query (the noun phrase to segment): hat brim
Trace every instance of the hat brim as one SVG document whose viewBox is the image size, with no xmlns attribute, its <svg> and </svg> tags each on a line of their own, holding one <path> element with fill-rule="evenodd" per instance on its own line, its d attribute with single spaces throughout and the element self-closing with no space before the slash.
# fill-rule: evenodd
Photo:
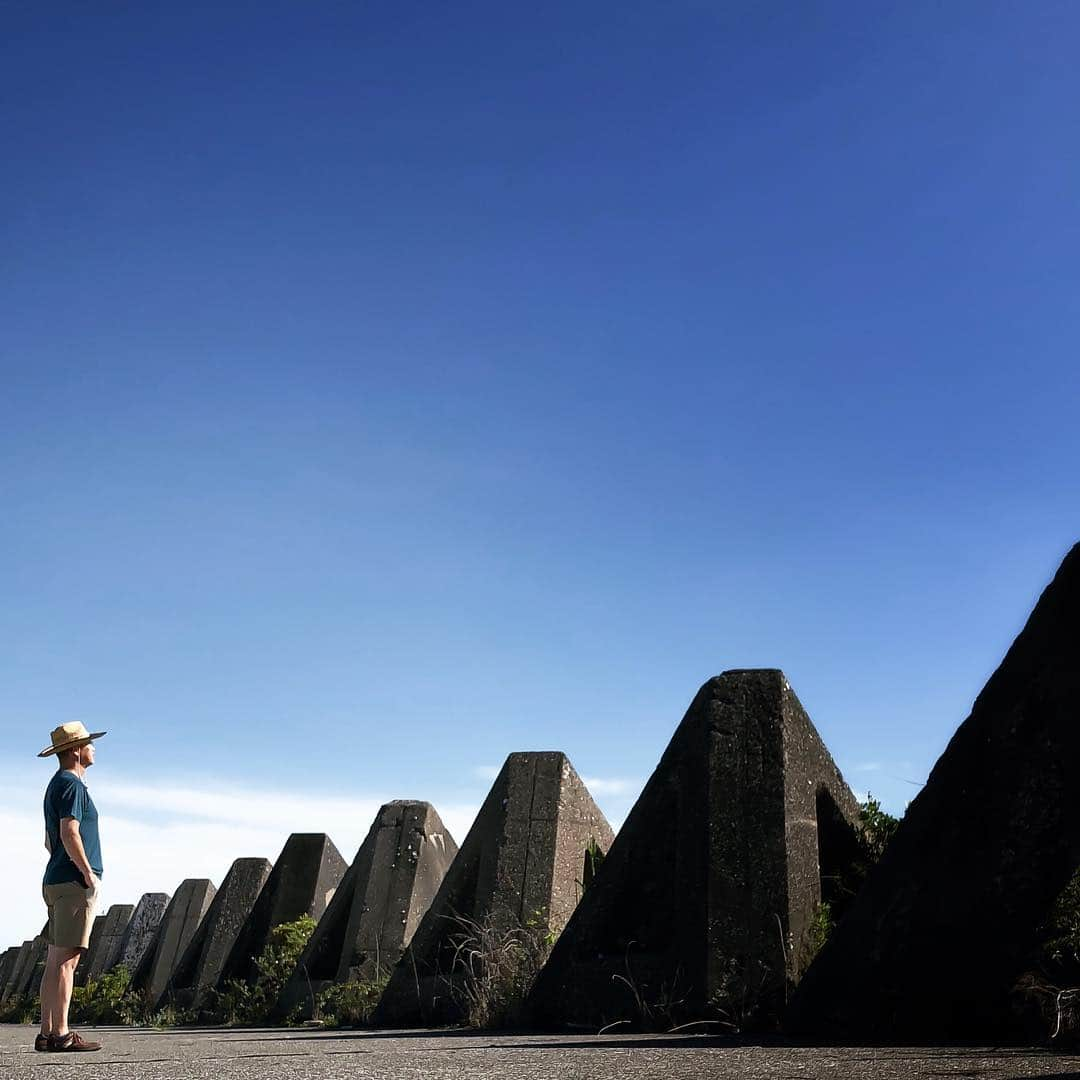
<svg viewBox="0 0 1080 1080">
<path fill-rule="evenodd" d="M 39 752 L 38 757 L 43 758 L 54 755 L 87 743 L 104 736 L 107 732 L 88 733 L 89 734 L 56 746 L 50 746 Z"/>
</svg>

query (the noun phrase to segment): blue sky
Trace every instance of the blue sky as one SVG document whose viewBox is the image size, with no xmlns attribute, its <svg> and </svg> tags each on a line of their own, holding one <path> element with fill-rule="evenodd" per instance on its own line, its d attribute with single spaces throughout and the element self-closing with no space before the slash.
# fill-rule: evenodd
<svg viewBox="0 0 1080 1080">
<path fill-rule="evenodd" d="M 35 752 L 63 719 L 110 729 L 93 780 L 98 805 L 125 821 L 112 863 L 126 889 L 171 888 L 190 871 L 221 876 L 230 856 L 277 853 L 299 801 L 350 856 L 382 797 L 429 797 L 462 831 L 504 755 L 516 749 L 565 749 L 616 823 L 625 813 L 700 683 L 728 667 L 782 666 L 853 787 L 903 810 L 1077 535 L 1078 124 L 1077 7 L 1067 4 L 262 4 L 3 5 L 0 210 L 0 441 L 4 512 L 0 516 L 1 816 L 25 859 L 37 859 Z M 0 920 L 11 940 L 37 929 L 36 873 L 27 869 L 27 904 Z M 144 874 L 156 814 L 184 856 Z M 241 803 L 276 805 L 260 833 L 236 800 L 213 801 L 236 789 Z"/>
</svg>

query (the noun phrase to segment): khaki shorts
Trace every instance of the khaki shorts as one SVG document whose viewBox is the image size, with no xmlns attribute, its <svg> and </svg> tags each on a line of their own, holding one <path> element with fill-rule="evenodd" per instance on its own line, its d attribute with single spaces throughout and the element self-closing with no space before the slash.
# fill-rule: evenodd
<svg viewBox="0 0 1080 1080">
<path fill-rule="evenodd" d="M 43 894 L 48 910 L 48 924 L 45 934 L 48 944 L 59 947 L 84 949 L 88 947 L 98 901 L 98 892 L 84 887 L 81 883 L 69 882 L 43 886 Z"/>
</svg>

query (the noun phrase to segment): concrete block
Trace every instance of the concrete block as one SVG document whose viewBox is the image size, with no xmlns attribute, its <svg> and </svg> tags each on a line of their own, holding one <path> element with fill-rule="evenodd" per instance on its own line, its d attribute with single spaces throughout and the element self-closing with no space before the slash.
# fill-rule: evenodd
<svg viewBox="0 0 1080 1080">
<path fill-rule="evenodd" d="M 29 948 L 23 956 L 22 964 L 16 971 L 15 976 L 10 986 L 9 996 L 35 996 L 38 992 L 47 957 L 48 945 L 45 937 L 38 935 L 29 944 Z"/>
<path fill-rule="evenodd" d="M 613 832 L 564 753 L 531 752 L 510 754 L 428 910 L 393 973 L 374 1019 L 381 1026 L 405 1026 L 456 1021 L 461 1018 L 460 970 L 454 966 L 457 941 L 470 921 L 499 933 L 528 925 L 558 934 L 566 924 L 581 895 L 587 852 L 593 845 L 605 852 L 611 844 Z"/>
<path fill-rule="evenodd" d="M 395 965 L 433 899 L 458 849 L 433 806 L 427 802 L 395 801 L 383 805 L 283 991 L 276 1009 L 278 1016 L 288 1015 L 299 1004 L 310 1018 L 314 996 L 329 983 L 353 980 L 372 980 Z"/>
<path fill-rule="evenodd" d="M 273 927 L 293 921 L 306 914 L 319 921 L 349 867 L 326 834 L 296 834 L 289 837 L 222 967 L 219 983 L 232 978 L 251 982 L 257 974 L 255 962 L 268 943 Z"/>
<path fill-rule="evenodd" d="M 100 914 L 95 917 L 87 950 L 81 959 L 74 977 L 74 986 L 84 986 L 89 976 L 89 965 L 97 951 L 105 921 L 105 914 Z"/>
<path fill-rule="evenodd" d="M 12 976 L 20 951 L 19 945 L 7 948 L 0 957 L 0 1000 L 3 1000 L 3 995 L 8 983 Z"/>
<path fill-rule="evenodd" d="M 5 1001 L 9 998 L 17 995 L 16 988 L 21 984 L 26 972 L 27 965 L 31 963 L 31 957 L 36 939 L 30 939 L 23 942 L 21 946 L 17 948 L 15 958 L 11 965 L 9 976 L 0 996 L 0 1002 Z"/>
<path fill-rule="evenodd" d="M 887 1044 L 973 1041 L 996 1045 L 1029 1039 L 1012 1007 L 1011 991 L 1037 945 L 1037 930 L 1080 863 L 1080 583 L 1079 544 L 1066 557 L 995 673 L 990 678 L 906 813 L 885 854 L 798 989 L 786 1020 L 789 1032 L 822 1040 Z"/>
<path fill-rule="evenodd" d="M 123 936 L 118 964 L 125 967 L 133 974 L 139 969 L 148 951 L 154 942 L 158 927 L 171 898 L 165 893 L 149 893 L 143 895 L 137 904 Z"/>
<path fill-rule="evenodd" d="M 139 966 L 133 974 L 131 986 L 135 989 L 144 991 L 150 1001 L 157 1002 L 168 987 L 174 969 L 197 930 L 213 899 L 216 891 L 212 882 L 207 879 L 185 879 L 174 894 L 157 928 L 152 946 L 147 950 Z"/>
<path fill-rule="evenodd" d="M 602 1025 L 622 1020 L 641 1022 L 646 1008 L 670 1014 L 669 1021 L 705 1019 L 737 1000 L 741 1023 L 774 1021 L 782 1006 L 788 980 L 799 976 L 810 923 L 823 897 L 822 881 L 831 879 L 830 865 L 857 848 L 858 805 L 781 670 L 727 671 L 701 687 L 534 985 L 528 1005 L 533 1022 L 543 1026 Z"/>
<path fill-rule="evenodd" d="M 179 1005 L 198 1006 L 207 991 L 218 983 L 223 966 L 272 871 L 272 864 L 264 858 L 241 858 L 234 861 L 203 920 L 175 969 L 165 996 L 171 996 Z"/>
<path fill-rule="evenodd" d="M 120 960 L 125 934 L 135 910 L 135 906 L 127 904 L 110 905 L 106 914 L 97 918 L 91 940 L 90 948 L 80 964 L 78 971 L 86 968 L 85 979 L 97 979 L 117 966 Z"/>
</svg>

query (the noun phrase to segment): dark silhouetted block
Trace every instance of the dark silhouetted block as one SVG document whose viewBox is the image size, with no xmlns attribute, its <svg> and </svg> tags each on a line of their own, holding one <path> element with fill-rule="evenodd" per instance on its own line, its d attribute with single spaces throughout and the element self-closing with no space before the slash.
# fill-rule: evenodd
<svg viewBox="0 0 1080 1080">
<path fill-rule="evenodd" d="M 640 1021 L 647 1009 L 674 1018 L 697 1019 L 739 1007 L 741 1023 L 765 1022 L 781 1010 L 787 981 L 798 976 L 811 922 L 823 897 L 819 850 L 855 851 L 859 807 L 782 672 L 777 670 L 727 671 L 702 686 L 533 987 L 528 1010 L 537 1025 L 601 1025 L 621 1020 Z"/>
<path fill-rule="evenodd" d="M 580 898 L 588 850 L 606 851 L 612 840 L 611 829 L 564 753 L 533 752 L 510 754 L 434 899 L 395 969 L 377 1011 L 376 1022 L 382 1026 L 403 1026 L 460 1020 L 459 971 L 454 965 L 457 936 L 467 931 L 469 922 L 498 931 L 527 926 L 561 932 Z"/>
<path fill-rule="evenodd" d="M 14 946 L 6 949 L 0 958 L 0 1000 L 2 1000 L 9 981 L 10 981 L 17 961 L 20 953 L 20 947 Z"/>
<path fill-rule="evenodd" d="M 223 965 L 219 982 L 232 979 L 252 982 L 257 973 L 255 962 L 267 945 L 273 928 L 307 915 L 319 922 L 348 868 L 337 849 L 326 834 L 297 834 L 289 837 Z"/>
<path fill-rule="evenodd" d="M 17 950 L 8 979 L 0 997 L 0 1001 L 4 1001 L 11 997 L 17 996 L 17 987 L 21 985 L 26 973 L 27 966 L 32 963 L 32 955 L 36 939 L 25 940 Z"/>
<path fill-rule="evenodd" d="M 374 979 L 394 966 L 432 901 L 458 848 L 431 804 L 417 801 L 396 801 L 383 805 L 282 993 L 276 1011 L 282 1017 L 300 1005 L 310 1017 L 315 995 L 329 983 Z"/>
<path fill-rule="evenodd" d="M 796 992 L 785 1025 L 790 1032 L 818 1039 L 869 1042 L 1009 1041 L 1025 1039 L 1010 1006 L 1010 993 L 1036 942 L 1037 930 L 1080 862 L 1080 548 L 1071 550 L 996 672 L 991 677 L 908 810 L 886 852 Z"/>
</svg>

